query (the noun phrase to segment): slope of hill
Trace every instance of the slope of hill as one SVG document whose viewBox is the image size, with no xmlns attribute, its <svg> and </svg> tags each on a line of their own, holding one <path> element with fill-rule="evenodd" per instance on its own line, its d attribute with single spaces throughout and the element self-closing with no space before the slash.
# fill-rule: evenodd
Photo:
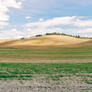
<svg viewBox="0 0 92 92">
<path fill-rule="evenodd" d="M 82 38 L 78 38 L 62 35 L 44 35 L 46 36 L 34 37 L 22 39 L 18 39 L 4 40 L 0 40 L 0 47 L 24 47 L 39 46 L 65 46 L 73 45 L 77 44 L 75 45 L 79 44 L 83 44 L 88 43 L 92 41 L 92 39 Z"/>
</svg>

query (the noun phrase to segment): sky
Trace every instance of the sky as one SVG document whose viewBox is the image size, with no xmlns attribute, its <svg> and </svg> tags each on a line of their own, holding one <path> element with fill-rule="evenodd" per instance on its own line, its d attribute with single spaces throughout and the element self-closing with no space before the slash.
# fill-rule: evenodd
<svg viewBox="0 0 92 92">
<path fill-rule="evenodd" d="M 0 0 L 0 39 L 16 38 L 29 37 L 34 36 L 38 34 L 53 33 L 51 32 L 63 33 L 73 35 L 79 35 L 83 37 L 92 37 L 92 0 Z"/>
</svg>

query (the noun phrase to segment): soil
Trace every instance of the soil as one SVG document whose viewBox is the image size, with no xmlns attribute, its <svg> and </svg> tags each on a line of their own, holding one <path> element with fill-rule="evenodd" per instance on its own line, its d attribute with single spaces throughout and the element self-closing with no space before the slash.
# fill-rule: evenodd
<svg viewBox="0 0 92 92">
<path fill-rule="evenodd" d="M 27 81 L 23 80 L 14 80 L 0 81 L 0 92 L 92 92 L 92 84 L 88 84 L 83 82 L 81 78 L 81 77 L 72 76 L 68 77 L 70 76 L 66 77 L 63 77 L 59 80 L 56 81 L 51 79 L 46 79 L 46 76 L 42 75 L 44 76 L 41 75 L 39 78 L 39 75 L 34 78 L 30 80 L 25 80 Z"/>
<path fill-rule="evenodd" d="M 64 59 L 60 60 L 56 60 L 44 59 L 45 60 L 37 59 L 17 59 L 13 58 L 15 59 L 11 58 L 0 58 L 0 63 L 8 63 L 6 62 L 11 63 L 85 63 L 92 62 L 92 59 L 65 59 L 67 60 Z"/>
</svg>

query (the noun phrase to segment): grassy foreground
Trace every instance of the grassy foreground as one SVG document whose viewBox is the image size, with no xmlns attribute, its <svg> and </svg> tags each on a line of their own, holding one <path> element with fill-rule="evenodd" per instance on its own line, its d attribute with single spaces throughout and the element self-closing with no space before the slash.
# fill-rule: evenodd
<svg viewBox="0 0 92 92">
<path fill-rule="evenodd" d="M 7 58 L 20 59 L 43 59 L 41 60 L 46 59 L 53 59 L 53 60 L 57 59 L 55 60 L 60 59 L 92 59 L 92 46 L 87 46 L 85 47 L 75 47 L 77 48 L 73 47 L 69 47 L 71 48 L 66 47 L 62 47 L 48 48 L 0 48 L 0 58 L 5 58 L 3 59 Z"/>
<path fill-rule="evenodd" d="M 55 80 L 59 80 L 60 77 L 63 77 L 73 75 L 80 76 L 84 78 L 89 77 L 91 78 L 89 82 L 91 82 L 92 84 L 92 74 L 91 76 L 92 72 L 92 63 L 85 63 L 69 64 L 41 64 L 25 63 L 0 63 L 0 80 L 5 79 L 11 79 L 26 80 L 30 80 L 33 76 L 34 75 L 47 75 L 53 79 Z M 85 80 L 88 82 L 86 78 Z"/>
</svg>

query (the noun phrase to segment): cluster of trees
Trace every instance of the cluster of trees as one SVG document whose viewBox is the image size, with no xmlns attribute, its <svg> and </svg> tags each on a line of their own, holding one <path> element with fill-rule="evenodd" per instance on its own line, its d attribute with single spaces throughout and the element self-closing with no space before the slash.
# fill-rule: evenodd
<svg viewBox="0 0 92 92">
<path fill-rule="evenodd" d="M 47 33 L 44 35 L 67 35 L 63 33 L 58 33 L 54 32 L 52 33 Z"/>
<path fill-rule="evenodd" d="M 77 36 L 70 35 L 63 33 L 58 33 L 54 32 L 52 33 L 46 33 L 45 35 L 62 35 L 69 36 L 73 37 L 80 38 L 80 35 L 75 35 Z M 41 34 L 39 34 L 34 37 L 39 37 L 44 36 Z M 21 40 L 25 39 L 26 38 L 21 38 Z"/>
<path fill-rule="evenodd" d="M 80 35 L 77 35 L 74 37 L 79 38 L 80 38 Z"/>
<path fill-rule="evenodd" d="M 75 35 L 77 36 L 70 35 L 63 33 L 58 33 L 55 32 L 51 33 L 47 33 L 44 35 L 64 35 L 73 37 L 80 38 L 80 35 Z M 44 36 L 40 34 L 38 34 L 40 35 L 36 35 L 36 37 Z"/>
</svg>

